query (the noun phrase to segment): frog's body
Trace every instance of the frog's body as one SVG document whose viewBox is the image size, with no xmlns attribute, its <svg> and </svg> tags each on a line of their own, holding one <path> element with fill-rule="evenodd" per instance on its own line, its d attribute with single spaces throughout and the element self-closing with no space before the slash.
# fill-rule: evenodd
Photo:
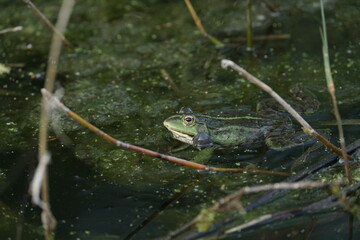
<svg viewBox="0 0 360 240">
<path fill-rule="evenodd" d="M 278 138 L 287 133 L 292 132 L 291 122 L 286 117 L 282 119 L 278 118 L 266 118 L 254 115 L 249 115 L 238 117 L 214 117 L 206 115 L 193 113 L 190 108 L 184 108 L 180 110 L 179 114 L 167 118 L 164 122 L 165 127 L 170 131 L 175 139 L 184 142 L 200 149 L 211 147 L 218 147 L 223 148 L 231 146 L 239 146 L 253 148 L 266 144 L 269 148 L 280 149 L 278 141 L 274 141 L 273 138 Z M 284 145 L 282 142 L 280 145 Z"/>
</svg>

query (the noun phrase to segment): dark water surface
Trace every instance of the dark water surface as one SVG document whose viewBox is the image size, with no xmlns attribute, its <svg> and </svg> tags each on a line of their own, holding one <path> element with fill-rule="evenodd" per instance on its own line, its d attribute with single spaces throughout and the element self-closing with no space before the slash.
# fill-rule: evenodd
<svg viewBox="0 0 360 240">
<path fill-rule="evenodd" d="M 218 114 L 226 110 L 255 111 L 256 104 L 269 96 L 230 70 L 222 69 L 219 61 L 224 58 L 231 59 L 268 84 L 282 96 L 289 97 L 291 87 L 297 83 L 317 96 L 321 104 L 319 110 L 307 118 L 318 126 L 322 120 L 333 120 L 332 109 L 325 82 L 324 76 L 319 28 L 321 24 L 319 2 L 315 0 L 290 1 L 270 0 L 280 13 L 274 14 L 260 1 L 253 1 L 253 36 L 290 36 L 283 38 L 273 39 L 269 37 L 254 41 L 254 52 L 246 51 L 246 1 L 219 1 L 215 0 L 193 1 L 207 31 L 225 43 L 226 47 L 217 48 L 199 34 L 182 1 L 149 0 L 145 1 L 91 1 L 77 1 L 65 36 L 76 46 L 74 50 L 64 49 L 61 56 L 57 81 L 65 90 L 64 103 L 87 120 L 118 139 L 167 154 L 176 144 L 163 126 L 162 121 L 185 105 L 197 112 Z M 149 239 L 167 235 L 192 219 L 204 208 L 210 207 L 215 201 L 244 186 L 280 182 L 285 177 L 231 173 L 202 173 L 125 150 L 115 148 L 65 116 L 55 114 L 53 124 L 64 131 L 72 142 L 66 144 L 58 137 L 48 143 L 53 158 L 49 171 L 52 210 L 58 222 L 55 239 L 124 239 L 142 222 L 188 185 L 182 197 L 174 201 L 142 230 L 134 235 L 134 239 Z M 0 75 L 0 239 L 43 239 L 39 209 L 31 204 L 27 193 L 28 185 L 36 165 L 40 93 L 44 80 L 51 33 L 21 1 L 0 1 L 0 29 L 22 25 L 22 31 L 0 35 L 0 64 L 11 65 L 11 73 Z M 327 0 L 325 4 L 330 55 L 340 111 L 344 119 L 360 119 L 360 86 L 358 77 L 360 66 L 360 3 L 356 0 Z M 226 239 L 360 239 L 359 220 L 335 204 L 315 213 L 295 215 L 231 235 Z M 217 151 L 207 164 L 222 167 L 245 167 L 253 164 L 262 169 L 290 171 L 294 161 L 304 150 L 303 146 L 283 152 L 269 151 Z M 307 206 L 332 195 L 325 189 L 293 191 L 268 205 L 248 212 L 224 228 L 236 226 L 265 214 Z M 321 172 L 309 179 L 327 181 L 343 178 L 343 167 L 336 166 Z M 60 1 L 36 1 L 37 6 L 55 23 Z M 360 137 L 359 125 L 345 127 L 346 142 L 351 143 Z M 189 159 L 195 156 L 199 150 L 189 148 L 175 155 Z M 176 88 L 161 75 L 165 70 L 170 76 Z M 360 181 L 359 170 L 353 169 L 354 181 Z M 312 163 L 324 158 L 329 154 L 324 150 Z M 244 197 L 244 203 L 254 200 L 256 196 Z M 336 129 L 330 128 L 335 143 Z M 359 205 L 358 194 L 351 199 Z M 309 162 L 296 167 L 303 170 Z M 49 136 L 53 139 L 56 135 L 52 130 Z"/>
</svg>

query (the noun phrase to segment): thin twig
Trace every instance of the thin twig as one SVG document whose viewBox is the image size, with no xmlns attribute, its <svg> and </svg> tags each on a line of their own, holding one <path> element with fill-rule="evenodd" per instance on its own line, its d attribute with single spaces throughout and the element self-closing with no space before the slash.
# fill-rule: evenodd
<svg viewBox="0 0 360 240">
<path fill-rule="evenodd" d="M 247 79 L 252 83 L 259 87 L 266 92 L 275 99 L 278 103 L 282 105 L 286 111 L 290 113 L 303 127 L 303 131 L 314 137 L 318 140 L 322 142 L 325 146 L 337 154 L 337 155 L 342 156 L 342 151 L 335 146 L 322 136 L 305 121 L 296 110 L 295 110 L 281 97 L 271 88 L 260 80 L 230 60 L 223 59 L 221 62 L 222 67 L 225 68 L 230 67 L 241 75 Z M 348 156 L 349 160 L 352 157 Z"/>
<path fill-rule="evenodd" d="M 229 234 L 240 231 L 258 224 L 261 223 L 269 223 L 269 221 L 273 221 L 280 218 L 284 219 L 284 217 L 289 216 L 298 216 L 299 213 L 306 213 L 310 214 L 315 212 L 313 211 L 320 211 L 327 207 L 327 208 L 332 207 L 336 204 L 342 206 L 344 210 L 348 211 L 348 207 L 352 204 L 346 199 L 346 195 L 355 190 L 347 188 L 339 193 L 337 193 L 340 182 L 336 183 L 325 184 L 322 186 L 328 186 L 334 194 L 327 198 L 311 204 L 305 207 L 286 210 L 271 214 L 267 214 L 240 225 L 232 228 L 225 231 L 225 234 L 221 236 L 224 237 Z M 310 188 L 322 187 L 320 182 L 311 182 L 307 182 L 310 183 L 309 189 Z M 345 207 L 343 204 L 342 200 L 346 201 Z M 357 215 L 352 212 L 352 216 Z M 320 184 L 316 187 L 317 183 Z"/>
<path fill-rule="evenodd" d="M 320 0 L 321 9 L 322 23 L 322 30 L 320 30 L 323 46 L 322 44 L 322 49 L 324 61 L 324 66 L 327 85 L 329 93 L 331 97 L 334 109 L 334 113 L 336 120 L 338 129 L 342 155 L 344 160 L 344 167 L 346 176 L 348 180 L 349 184 L 352 184 L 353 182 L 350 170 L 349 171 L 348 157 L 346 153 L 346 146 L 343 129 L 342 125 L 342 121 L 340 115 L 337 104 L 334 82 L 332 76 L 330 64 L 329 53 L 328 49 L 327 34 L 325 16 L 324 11 L 323 2 L 324 1 Z"/>
<path fill-rule="evenodd" d="M 2 29 L 4 30 L 0 30 L 0 34 L 10 33 L 11 32 L 15 32 L 23 30 L 23 27 L 21 26 L 15 26 L 17 27 Z"/>
<path fill-rule="evenodd" d="M 246 228 L 248 228 L 255 225 L 270 219 L 274 216 L 271 214 L 265 214 L 267 215 L 263 215 L 250 221 L 235 227 L 230 229 L 226 231 L 224 235 L 231 234 L 229 233 L 241 231 Z"/>
<path fill-rule="evenodd" d="M 288 176 L 291 174 L 284 172 L 278 172 L 258 169 L 254 169 L 250 170 L 243 168 L 221 168 L 209 166 L 197 163 L 183 159 L 163 154 L 144 148 L 127 143 L 116 139 L 107 134 L 85 120 L 67 107 L 45 89 L 43 88 L 41 92 L 44 98 L 48 99 L 53 107 L 63 112 L 73 119 L 101 137 L 108 142 L 122 148 L 128 149 L 137 152 L 164 160 L 181 165 L 195 169 L 205 171 L 228 172 L 237 172 L 267 174 L 283 176 Z"/>
<path fill-rule="evenodd" d="M 273 40 L 280 40 L 292 38 L 290 34 L 274 34 L 272 35 L 267 35 L 257 36 L 253 36 L 252 39 L 254 41 Z M 237 38 L 232 38 L 228 40 L 232 42 L 243 41 L 247 41 L 247 38 L 245 37 L 235 37 Z"/>
<path fill-rule="evenodd" d="M 47 155 L 48 127 L 49 120 L 48 113 L 48 101 L 43 97 L 42 99 L 40 116 L 39 139 L 39 146 L 38 153 L 39 163 L 38 168 L 42 171 L 41 178 L 42 176 L 41 196 L 42 197 L 41 204 L 37 204 L 42 208 L 43 211 L 41 216 L 45 231 L 44 230 L 45 239 L 53 239 L 53 231 L 56 225 L 56 221 L 51 212 L 48 185 L 48 180 L 46 164 L 44 164 L 42 159 Z M 61 7 L 56 25 L 56 30 L 53 35 L 49 56 L 45 83 L 45 87 L 48 91 L 52 91 L 54 88 L 54 84 L 56 76 L 59 57 L 63 40 L 56 32 L 62 33 L 64 32 L 71 14 L 75 1 L 76 0 L 64 0 Z M 32 192 L 33 196 L 37 192 Z M 31 188 L 35 190 L 38 188 Z M 34 178 L 34 181 L 38 179 Z"/>
<path fill-rule="evenodd" d="M 167 81 L 169 84 L 171 88 L 176 94 L 180 94 L 180 90 L 179 89 L 172 78 L 165 69 L 160 69 L 160 73 L 163 79 Z"/>
<path fill-rule="evenodd" d="M 350 187 L 346 187 L 344 191 L 339 192 L 338 184 L 345 184 L 345 180 L 332 185 L 330 183 L 330 189 L 333 194 L 335 194 L 319 202 L 313 203 L 305 208 L 297 209 L 292 208 L 290 211 L 292 216 L 295 214 L 299 214 L 299 210 L 301 212 L 310 214 L 321 209 L 325 207 L 330 208 L 329 204 L 339 202 L 340 205 L 342 205 L 341 201 L 341 197 L 345 198 L 349 193 L 359 189 L 360 183 L 357 184 Z M 249 212 L 258 207 L 262 206 L 279 198 L 286 192 L 286 188 L 282 190 L 275 190 L 266 192 L 266 193 L 243 207 L 245 211 Z M 309 174 L 313 174 L 317 172 L 325 166 L 329 166 L 330 163 L 336 162 L 335 155 L 333 155 L 328 157 L 328 159 L 319 164 L 314 165 L 309 167 L 307 174 L 298 174 L 291 177 L 285 180 L 287 182 L 299 181 L 305 178 L 305 176 L 312 176 Z M 221 226 L 221 231 L 223 231 L 223 226 L 228 225 L 234 222 L 240 216 L 233 215 L 233 217 L 227 217 L 226 220 L 221 220 L 218 222 L 213 224 L 211 228 L 206 232 L 214 232 L 214 228 Z M 279 213 L 272 214 L 273 217 L 269 218 L 264 216 L 263 220 L 267 223 L 274 220 L 284 213 L 286 214 L 286 210 Z M 348 152 L 352 152 L 359 148 L 360 144 L 360 140 L 359 140 L 352 144 L 347 147 Z M 243 223 L 241 230 L 253 226 L 252 224 Z M 188 226 L 186 229 L 184 226 L 182 231 L 174 231 L 178 234 L 182 233 L 192 226 Z M 256 224 L 261 222 L 262 217 L 260 217 L 251 223 Z M 358 209 L 356 205 L 352 205 L 351 210 Z M 357 213 L 351 212 L 354 216 L 359 216 L 359 212 Z M 223 236 L 218 236 L 219 240 L 223 238 Z M 346 211 L 349 210 L 343 206 Z M 192 223 L 193 226 L 195 223 Z M 204 236 L 203 234 L 200 236 Z"/>
<path fill-rule="evenodd" d="M 202 24 L 200 19 L 197 14 L 190 1 L 191 0 L 184 0 L 187 7 L 199 31 L 202 35 L 206 37 L 207 35 L 207 34 Z"/>
<path fill-rule="evenodd" d="M 183 196 L 190 190 L 198 183 L 199 178 L 194 180 L 193 180 L 189 183 L 185 185 L 168 199 L 157 209 L 150 215 L 131 231 L 124 239 L 124 240 L 128 240 L 133 238 L 137 233 L 150 223 L 160 214 L 167 208 Z"/>
<path fill-rule="evenodd" d="M 333 154 L 328 156 L 324 159 L 307 167 L 301 171 L 285 180 L 287 182 L 295 182 L 300 181 L 311 178 L 314 174 L 318 173 L 325 168 L 332 166 L 338 162 L 337 156 Z M 262 206 L 279 198 L 287 192 L 285 191 L 271 191 L 264 194 L 244 207 L 246 211 L 250 211 L 258 207 Z M 351 153 L 360 147 L 360 139 L 347 147 L 347 153 Z"/>
<path fill-rule="evenodd" d="M 265 191 L 287 189 L 291 189 L 295 190 L 299 189 L 320 188 L 320 187 L 337 185 L 340 183 L 326 183 L 315 181 L 302 181 L 304 182 L 289 183 L 285 182 L 272 184 L 267 184 L 255 186 L 250 186 L 244 187 L 234 193 L 227 196 L 217 201 L 214 205 L 207 209 L 203 209 L 196 217 L 187 223 L 182 226 L 182 227 L 166 236 L 165 239 L 171 239 L 175 236 L 180 234 L 184 232 L 195 225 L 200 223 L 203 219 L 207 219 L 207 216 L 211 215 L 214 217 L 216 212 L 233 211 L 241 211 L 243 210 L 242 206 L 240 202 L 242 196 L 246 194 L 255 193 Z M 227 234 L 234 232 L 253 225 L 257 223 L 268 219 L 272 217 L 272 215 L 268 214 L 239 226 L 230 229 L 225 232 Z M 205 228 L 210 226 L 214 222 L 210 221 L 205 224 Z M 214 218 L 211 220 L 215 220 Z"/>
<path fill-rule="evenodd" d="M 231 202 L 236 201 L 240 201 L 241 197 L 246 194 L 254 193 L 272 190 L 293 189 L 316 188 L 325 186 L 330 184 L 327 183 L 315 181 L 302 181 L 300 182 L 293 182 L 291 183 L 287 182 L 283 182 L 272 184 L 267 184 L 255 186 L 250 186 L 244 187 L 234 193 L 233 193 L 218 201 L 219 202 L 212 207 L 212 208 L 217 211 L 222 208 L 222 209 L 226 208 L 230 205 L 232 205 Z"/>
<path fill-rule="evenodd" d="M 72 47 L 72 44 L 67 40 L 62 32 L 54 26 L 40 10 L 29 0 L 23 0 L 23 1 L 45 24 L 48 28 L 56 34 L 67 47 Z"/>
<path fill-rule="evenodd" d="M 216 46 L 220 47 L 224 45 L 223 43 L 214 37 L 208 34 L 205 30 L 202 24 L 200 19 L 197 14 L 190 1 L 191 0 L 184 0 L 189 12 L 193 19 L 195 24 L 197 27 L 201 35 L 202 35 L 207 38 Z"/>
</svg>

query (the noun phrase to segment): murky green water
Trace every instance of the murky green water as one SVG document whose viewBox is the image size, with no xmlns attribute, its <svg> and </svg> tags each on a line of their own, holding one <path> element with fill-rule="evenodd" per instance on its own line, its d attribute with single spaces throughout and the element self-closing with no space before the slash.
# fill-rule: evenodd
<svg viewBox="0 0 360 240">
<path fill-rule="evenodd" d="M 254 40 L 255 52 L 246 52 L 245 1 L 193 1 L 207 31 L 226 43 L 226 47 L 219 49 L 199 35 L 182 1 L 77 1 L 66 35 L 75 46 L 74 50 L 63 49 L 57 80 L 65 90 L 64 103 L 86 119 L 111 135 L 121 140 L 168 154 L 175 144 L 162 124 L 163 120 L 184 106 L 190 106 L 194 111 L 215 113 L 237 109 L 253 111 L 257 102 L 267 98 L 266 94 L 234 73 L 221 68 L 220 59 L 230 58 L 264 81 L 283 96 L 289 96 L 290 86 L 298 83 L 315 94 L 321 103 L 318 113 L 311 116 L 312 121 L 332 120 L 331 107 L 325 84 L 319 31 L 320 13 L 318 1 L 270 1 L 278 8 L 279 15 L 272 14 L 261 1 L 253 1 L 254 36 L 290 34 L 290 38 Z M 135 240 L 163 236 L 183 225 L 197 215 L 202 208 L 210 207 L 214 201 L 244 186 L 282 181 L 285 177 L 216 173 L 202 173 L 114 147 L 71 120 L 59 114 L 54 123 L 68 135 L 72 143 L 64 144 L 59 138 L 48 143 L 53 156 L 50 170 L 51 206 L 58 223 L 56 239 L 123 239 L 138 225 L 187 184 L 193 185 L 184 196 L 170 204 L 161 214 L 134 236 Z M 2 1 L 1 6 L 0 29 L 22 25 L 23 31 L 0 35 L 0 63 L 12 65 L 11 73 L 0 76 L 0 123 L 2 127 L 0 133 L 0 238 L 13 239 L 21 235 L 23 239 L 42 239 L 40 211 L 30 203 L 27 193 L 28 184 L 36 163 L 40 92 L 43 83 L 51 36 L 50 32 L 22 2 Z M 332 66 L 342 116 L 349 119 L 360 118 L 359 54 L 360 30 L 359 26 L 360 6 L 358 1 L 326 1 L 327 26 Z M 229 239 L 246 238 L 346 239 L 351 233 L 354 240 L 360 235 L 358 221 L 354 218 L 353 229 L 349 231 L 349 214 L 339 207 L 312 214 L 277 221 L 233 235 Z M 253 162 L 258 168 L 280 170 L 300 155 L 303 149 L 299 148 L 284 153 L 271 151 L 267 153 L 235 151 L 218 151 L 208 164 L 223 167 L 244 167 Z M 232 224 L 236 225 L 267 213 L 305 206 L 330 196 L 326 190 L 306 190 L 291 192 L 272 204 L 249 212 Z M 58 1 L 35 3 L 54 23 L 59 8 Z M 313 179 L 340 179 L 343 174 L 341 166 L 318 173 Z M 359 126 L 350 126 L 345 129 L 348 144 L 359 138 L 360 130 Z M 198 152 L 190 148 L 175 155 L 190 159 Z M 174 82 L 176 89 L 160 74 L 165 70 Z M 355 180 L 359 182 L 359 174 L 354 171 Z M 316 161 L 327 156 L 323 153 Z M 256 199 L 252 196 L 244 202 Z"/>
</svg>

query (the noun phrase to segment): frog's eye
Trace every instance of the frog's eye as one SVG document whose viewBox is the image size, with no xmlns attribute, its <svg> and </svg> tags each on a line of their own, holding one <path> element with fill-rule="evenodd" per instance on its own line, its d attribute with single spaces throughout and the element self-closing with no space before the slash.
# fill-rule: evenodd
<svg viewBox="0 0 360 240">
<path fill-rule="evenodd" d="M 195 120 L 193 116 L 189 115 L 187 115 L 183 117 L 183 122 L 187 125 L 192 125 L 193 124 Z"/>
</svg>

